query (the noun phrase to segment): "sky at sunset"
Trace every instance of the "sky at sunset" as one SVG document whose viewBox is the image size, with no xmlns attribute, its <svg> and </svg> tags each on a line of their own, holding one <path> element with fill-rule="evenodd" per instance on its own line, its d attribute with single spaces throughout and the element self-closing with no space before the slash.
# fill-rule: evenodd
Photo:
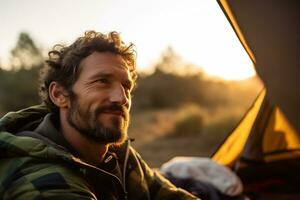
<svg viewBox="0 0 300 200">
<path fill-rule="evenodd" d="M 10 50 L 14 47 L 19 33 L 23 31 L 28 32 L 38 46 L 46 50 L 57 43 L 63 42 L 68 44 L 87 30 L 96 30 L 102 32 L 115 31 L 120 32 L 126 42 L 132 42 L 136 45 L 138 54 L 138 70 L 145 70 L 154 64 L 165 49 L 170 45 L 183 60 L 201 67 L 208 74 L 226 79 L 243 79 L 255 74 L 250 60 L 238 40 L 216 1 L 212 0 L 118 0 L 0 0 L 0 19 L 1 23 L 0 40 L 0 63 L 5 66 L 8 59 Z"/>
</svg>

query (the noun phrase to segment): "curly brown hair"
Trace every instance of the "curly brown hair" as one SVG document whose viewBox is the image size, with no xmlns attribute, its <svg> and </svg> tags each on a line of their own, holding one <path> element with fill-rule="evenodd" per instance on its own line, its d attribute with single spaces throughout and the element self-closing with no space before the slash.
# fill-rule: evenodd
<svg viewBox="0 0 300 200">
<path fill-rule="evenodd" d="M 99 52 L 109 52 L 117 54 L 122 56 L 122 57 L 129 67 L 133 81 L 136 83 L 137 76 L 136 67 L 136 52 L 133 43 L 125 44 L 122 40 L 120 34 L 116 32 L 110 32 L 107 34 L 105 34 L 93 31 L 87 31 L 83 36 L 78 38 L 74 43 L 69 46 L 65 46 L 60 44 L 55 45 L 52 50 L 48 54 L 49 58 L 45 61 L 46 63 L 40 74 L 40 78 L 39 93 L 42 100 L 51 111 L 54 112 L 58 111 L 57 107 L 51 100 L 48 92 L 49 86 L 51 82 L 57 82 L 62 86 L 70 93 L 72 93 L 72 87 L 78 78 L 81 71 L 81 67 L 79 67 L 82 60 L 96 51 Z"/>
</svg>

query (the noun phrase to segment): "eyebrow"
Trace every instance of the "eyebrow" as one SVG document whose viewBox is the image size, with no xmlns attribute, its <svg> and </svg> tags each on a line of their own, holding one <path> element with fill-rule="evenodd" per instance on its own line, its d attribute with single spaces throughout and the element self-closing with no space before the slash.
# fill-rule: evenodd
<svg viewBox="0 0 300 200">
<path fill-rule="evenodd" d="M 93 80 L 99 78 L 99 77 L 104 78 L 102 77 L 109 78 L 113 76 L 113 74 L 112 73 L 106 72 L 99 72 L 94 74 L 89 78 Z"/>
</svg>

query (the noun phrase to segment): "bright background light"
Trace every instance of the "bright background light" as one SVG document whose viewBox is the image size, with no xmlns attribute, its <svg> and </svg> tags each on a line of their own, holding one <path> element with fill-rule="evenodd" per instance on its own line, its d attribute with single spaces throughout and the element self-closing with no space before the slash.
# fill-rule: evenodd
<svg viewBox="0 0 300 200">
<path fill-rule="evenodd" d="M 85 31 L 93 29 L 102 32 L 106 32 L 114 30 L 120 32 L 126 42 L 132 42 L 136 45 L 138 53 L 138 70 L 145 70 L 155 63 L 163 51 L 167 46 L 171 46 L 185 61 L 199 66 L 210 75 L 217 76 L 226 79 L 243 79 L 255 74 L 251 61 L 235 35 L 231 27 L 215 0 L 210 0 L 138 0 L 21 0 L 0 0 L 0 19 L 1 23 L 0 42 L 0 61 L 4 66 L 9 56 L 9 52 L 15 45 L 18 35 L 22 31 L 28 32 L 39 46 L 49 48 L 59 42 L 70 43 Z"/>
</svg>

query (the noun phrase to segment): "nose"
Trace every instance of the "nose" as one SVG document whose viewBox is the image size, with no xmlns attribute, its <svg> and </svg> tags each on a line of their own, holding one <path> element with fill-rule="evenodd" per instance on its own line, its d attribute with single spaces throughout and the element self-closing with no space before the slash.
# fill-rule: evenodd
<svg viewBox="0 0 300 200">
<path fill-rule="evenodd" d="M 121 105 L 129 105 L 130 97 L 126 92 L 123 86 L 121 85 L 119 86 L 114 87 L 114 89 L 112 89 L 110 97 L 110 101 L 113 103 L 115 103 Z"/>
</svg>

